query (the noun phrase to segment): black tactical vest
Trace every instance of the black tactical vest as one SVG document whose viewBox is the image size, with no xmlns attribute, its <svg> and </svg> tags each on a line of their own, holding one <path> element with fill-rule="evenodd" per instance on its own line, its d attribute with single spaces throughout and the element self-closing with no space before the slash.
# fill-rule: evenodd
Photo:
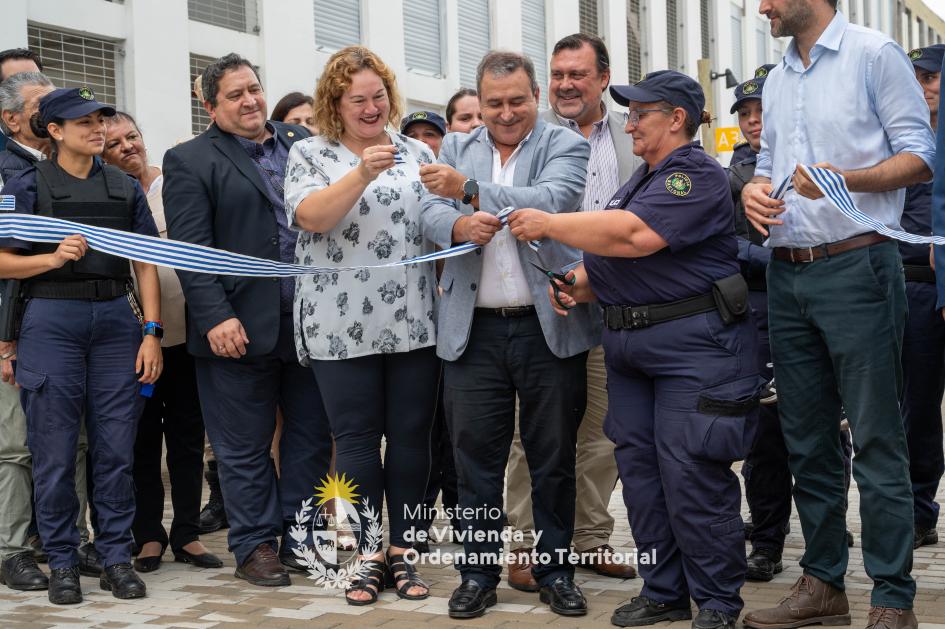
<svg viewBox="0 0 945 629">
<path fill-rule="evenodd" d="M 133 222 L 135 192 L 133 183 L 125 173 L 116 167 L 104 164 L 98 172 L 84 180 L 75 178 L 64 172 L 52 159 L 35 164 L 37 175 L 37 214 L 68 220 L 84 224 L 126 231 L 131 231 Z M 33 280 L 65 282 L 104 279 L 123 280 L 131 279 L 129 260 L 89 249 L 80 260 L 67 262 L 63 267 L 35 276 Z M 32 254 L 52 253 L 58 248 L 57 244 L 34 243 Z"/>
</svg>

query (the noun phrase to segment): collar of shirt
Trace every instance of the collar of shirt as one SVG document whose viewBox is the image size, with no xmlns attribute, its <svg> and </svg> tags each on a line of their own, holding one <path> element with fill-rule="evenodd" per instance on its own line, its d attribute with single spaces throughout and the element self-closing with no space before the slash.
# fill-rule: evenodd
<svg viewBox="0 0 945 629">
<path fill-rule="evenodd" d="M 591 133 L 599 132 L 605 127 L 609 129 L 606 125 L 610 114 L 602 101 L 600 105 L 602 112 L 602 116 L 598 121 L 593 123 L 594 131 Z M 554 112 L 558 120 L 564 125 L 579 133 L 580 133 L 580 126 L 575 120 L 568 118 L 562 116 L 556 112 Z"/>
<path fill-rule="evenodd" d="M 267 153 L 271 152 L 277 140 L 277 134 L 275 128 L 267 120 L 266 129 L 270 132 L 271 137 L 261 143 L 237 135 L 233 135 L 252 160 L 263 156 Z"/>
<path fill-rule="evenodd" d="M 841 42 L 849 22 L 841 12 L 837 11 L 834 17 L 810 51 L 810 65 L 813 66 L 823 53 L 829 50 L 836 51 L 840 49 Z M 795 38 L 790 44 L 784 56 L 784 63 L 799 73 L 803 73 L 806 69 L 800 56 Z"/>
<path fill-rule="evenodd" d="M 534 129 L 532 129 L 519 143 L 514 151 L 512 155 L 516 155 L 520 150 L 523 145 L 527 142 L 533 133 Z M 491 133 L 486 132 L 485 135 L 486 140 L 488 144 L 493 151 L 497 152 L 498 150 L 492 138 Z"/>
<path fill-rule="evenodd" d="M 34 157 L 39 161 L 43 161 L 47 159 L 45 154 L 33 148 L 23 144 L 11 138 L 7 138 L 9 142 L 14 143 Z"/>
</svg>

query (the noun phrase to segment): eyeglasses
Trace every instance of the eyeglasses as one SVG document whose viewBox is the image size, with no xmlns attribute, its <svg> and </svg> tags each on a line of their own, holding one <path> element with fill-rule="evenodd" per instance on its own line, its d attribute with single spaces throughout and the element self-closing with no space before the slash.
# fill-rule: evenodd
<svg viewBox="0 0 945 629">
<path fill-rule="evenodd" d="M 671 110 L 664 108 L 653 108 L 649 109 L 636 109 L 630 110 L 624 113 L 624 122 L 625 126 L 629 123 L 638 126 L 641 118 L 641 114 L 660 112 L 666 113 Z"/>
</svg>

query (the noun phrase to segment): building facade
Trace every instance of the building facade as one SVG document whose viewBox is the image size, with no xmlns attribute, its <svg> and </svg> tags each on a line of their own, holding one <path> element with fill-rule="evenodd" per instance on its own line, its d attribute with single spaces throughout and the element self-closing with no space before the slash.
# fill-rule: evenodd
<svg viewBox="0 0 945 629">
<path fill-rule="evenodd" d="M 758 65 L 779 60 L 788 42 L 771 38 L 766 18 L 758 14 L 758 0 L 4 0 L 0 9 L 0 49 L 26 45 L 40 54 L 51 78 L 59 86 L 90 85 L 102 100 L 134 114 L 144 130 L 154 163 L 160 163 L 164 150 L 204 128 L 210 120 L 189 90 L 194 78 L 211 59 L 235 50 L 258 66 L 271 108 L 287 91 L 311 92 L 330 53 L 346 45 L 360 43 L 374 49 L 396 72 L 408 110 L 430 109 L 442 112 L 450 95 L 460 87 L 475 87 L 475 66 L 486 51 L 495 48 L 523 50 L 535 61 L 541 86 L 546 84 L 550 50 L 556 40 L 577 30 L 601 35 L 611 51 L 613 82 L 635 81 L 647 71 L 669 67 L 696 76 L 698 59 L 707 58 L 719 74 L 728 69 L 741 81 Z M 945 23 L 920 0 L 840 0 L 840 7 L 853 21 L 888 33 L 907 49 L 944 41 Z M 735 124 L 728 112 L 733 94 L 720 80 L 712 83 L 719 125 Z"/>
</svg>

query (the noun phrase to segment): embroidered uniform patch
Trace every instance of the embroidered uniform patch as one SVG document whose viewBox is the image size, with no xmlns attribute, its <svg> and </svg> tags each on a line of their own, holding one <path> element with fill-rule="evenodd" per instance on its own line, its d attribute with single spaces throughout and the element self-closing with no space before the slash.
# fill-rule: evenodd
<svg viewBox="0 0 945 629">
<path fill-rule="evenodd" d="M 16 199 L 14 195 L 0 195 L 0 211 L 15 211 L 16 207 L 15 203 Z"/>
<path fill-rule="evenodd" d="M 681 197 L 688 195 L 692 186 L 690 178 L 686 175 L 680 172 L 676 172 L 667 177 L 665 184 L 667 190 L 674 195 Z"/>
</svg>

